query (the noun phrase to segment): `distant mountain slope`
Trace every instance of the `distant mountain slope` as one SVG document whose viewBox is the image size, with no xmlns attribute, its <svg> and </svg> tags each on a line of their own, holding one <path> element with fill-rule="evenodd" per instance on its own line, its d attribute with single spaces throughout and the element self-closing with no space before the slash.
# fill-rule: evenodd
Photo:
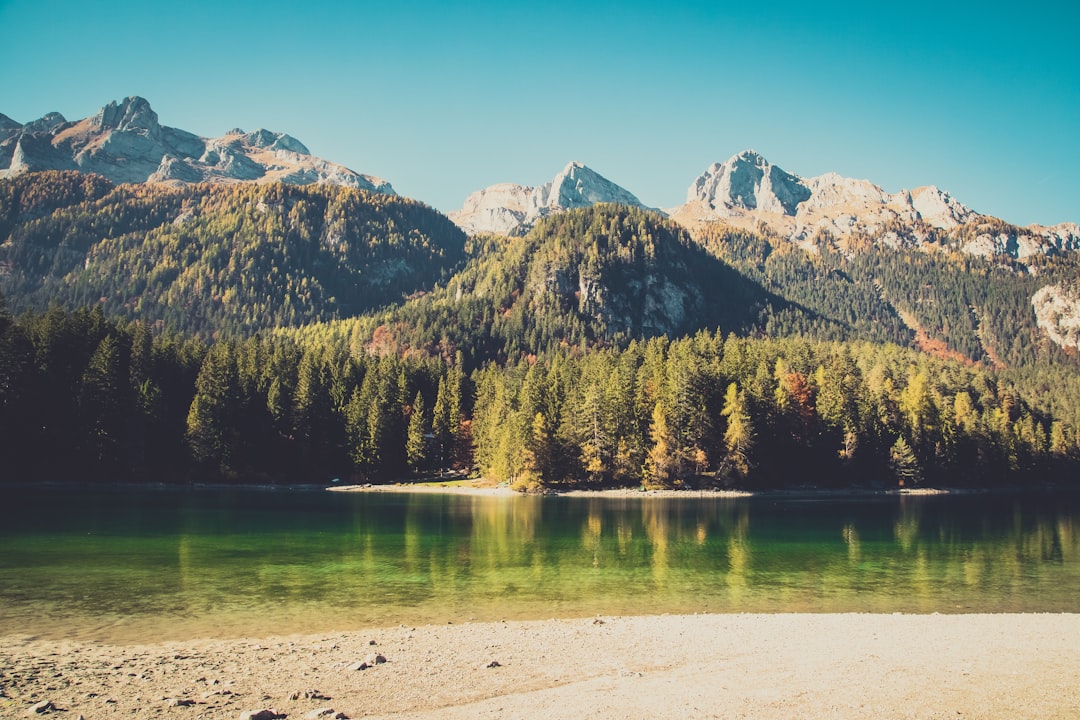
<svg viewBox="0 0 1080 720">
<path fill-rule="evenodd" d="M 707 250 L 774 295 L 844 327 L 849 337 L 918 347 L 932 354 L 1005 369 L 1049 363 L 1076 367 L 1080 357 L 1064 338 L 1070 337 L 1069 325 L 1075 315 L 1076 279 L 1080 277 L 1080 255 L 1072 253 L 1027 258 L 1028 267 L 1006 257 L 989 258 L 944 250 L 939 246 L 895 247 L 865 243 L 842 249 L 823 237 L 798 245 L 768 232 L 756 233 L 718 222 L 697 228 L 691 235 Z M 820 328 L 804 329 L 772 318 L 765 331 L 775 337 L 799 332 L 823 338 Z"/>
<path fill-rule="evenodd" d="M 54 302 L 73 308 L 101 303 L 108 314 L 162 322 L 173 329 L 206 334 L 244 334 L 281 326 L 351 316 L 393 303 L 446 279 L 464 260 L 465 235 L 444 216 L 417 201 L 350 188 L 327 186 L 197 184 L 178 188 L 140 185 L 115 185 L 97 176 L 55 171 L 28 174 L 0 182 L 0 288 L 12 310 L 41 309 Z"/>
<path fill-rule="evenodd" d="M 792 242 L 804 243 L 822 235 L 843 242 L 864 240 L 891 247 L 933 244 L 955 247 L 968 254 L 987 257 L 1000 256 L 1023 260 L 1033 257 L 1080 249 L 1080 226 L 1069 222 L 1050 227 L 1035 224 L 1022 229 L 990 216 L 977 213 L 932 185 L 890 194 L 869 181 L 846 178 L 832 172 L 808 179 L 793 175 L 772 164 L 753 150 L 744 151 L 721 163 L 714 163 L 689 186 L 686 203 L 668 211 L 672 218 L 691 229 L 718 222 L 748 230 L 764 229 Z"/>
<path fill-rule="evenodd" d="M 353 348 L 378 353 L 440 355 L 452 359 L 458 350 L 479 363 L 493 358 L 511 361 L 564 347 L 587 348 L 625 345 L 631 341 L 663 335 L 675 337 L 703 330 L 762 335 L 771 325 L 783 325 L 783 331 L 833 339 L 857 337 L 853 329 L 772 294 L 699 246 L 681 227 L 654 212 L 617 204 L 604 203 L 550 215 L 524 237 L 474 236 L 472 256 L 467 266 L 435 291 L 386 311 L 324 327 L 303 328 L 298 333 L 349 339 Z"/>
<path fill-rule="evenodd" d="M 460 210 L 449 213 L 449 218 L 468 233 L 491 233 L 516 236 L 524 234 L 543 218 L 551 214 L 601 203 L 613 203 L 642 208 L 646 207 L 632 194 L 579 162 L 571 162 L 548 183 L 535 187 L 530 187 L 508 183 L 497 184 L 470 194 Z"/>
<path fill-rule="evenodd" d="M 246 133 L 236 128 L 219 138 L 207 139 L 179 129 L 163 126 L 145 98 L 130 96 L 118 104 L 111 101 L 91 117 L 70 123 L 57 112 L 23 125 L 0 115 L 0 179 L 38 170 L 74 170 L 97 173 L 116 183 L 155 183 L 178 185 L 198 182 L 231 183 L 240 182 L 338 185 L 391 194 L 395 193 L 387 181 L 311 156 L 307 148 L 292 136 L 261 129 Z"/>
</svg>

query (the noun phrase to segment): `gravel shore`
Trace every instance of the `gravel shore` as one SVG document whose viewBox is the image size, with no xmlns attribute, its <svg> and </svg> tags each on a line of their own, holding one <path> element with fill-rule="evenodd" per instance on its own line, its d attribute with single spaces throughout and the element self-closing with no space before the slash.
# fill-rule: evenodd
<svg viewBox="0 0 1080 720">
<path fill-rule="evenodd" d="M 0 636 L 0 717 L 121 718 L 223 718 L 260 717 L 502 718 L 1080 718 L 1080 615 L 813 615 L 779 614 L 612 617 L 562 620 L 453 624 L 273 638 L 205 639 L 144 645 L 116 645 Z"/>
</svg>

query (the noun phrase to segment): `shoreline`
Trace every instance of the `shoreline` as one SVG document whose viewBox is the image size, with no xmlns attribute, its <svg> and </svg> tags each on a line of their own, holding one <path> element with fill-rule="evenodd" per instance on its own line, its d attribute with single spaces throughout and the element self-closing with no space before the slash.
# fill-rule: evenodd
<svg viewBox="0 0 1080 720">
<path fill-rule="evenodd" d="M 458 481 L 441 483 L 424 481 L 387 484 L 375 484 L 328 486 L 323 489 L 333 492 L 440 494 L 452 495 L 509 497 L 517 496 L 530 497 L 638 498 L 747 498 L 751 497 L 806 498 L 858 498 L 902 496 L 968 495 L 1030 491 L 1034 488 L 908 488 L 880 489 L 858 488 L 794 488 L 755 490 L 731 489 L 667 489 L 645 490 L 636 488 L 570 489 L 547 488 L 540 492 L 526 492 L 514 490 L 507 486 L 490 484 L 485 481 L 478 481 L 472 485 L 465 485 Z M 1056 492 L 1060 488 L 1046 488 L 1041 490 Z"/>
<path fill-rule="evenodd" d="M 66 717 L 197 717 L 218 720 L 265 709 L 289 718 L 329 717 L 462 718 L 484 717 L 611 718 L 907 718 L 912 717 L 1075 718 L 1080 710 L 1080 614 L 922 615 L 822 614 L 640 616 L 408 626 L 349 632 L 123 645 L 0 636 L 0 716 L 23 716 L 44 702 Z"/>
<path fill-rule="evenodd" d="M 204 482 L 174 483 L 106 482 L 51 480 L 35 482 L 19 481 L 0 483 L 0 488 L 36 488 L 62 490 L 71 488 L 111 490 L 169 490 L 173 489 L 249 491 L 256 492 L 320 492 L 430 494 L 488 497 L 533 497 L 626 498 L 736 499 L 740 498 L 843 499 L 898 497 L 955 496 L 1039 494 L 1080 494 L 1080 487 L 1064 487 L 1057 485 L 1014 487 L 836 488 L 801 487 L 756 489 L 664 489 L 644 490 L 632 487 L 593 489 L 548 487 L 538 492 L 517 491 L 505 485 L 479 479 L 471 481 L 452 480 L 442 481 L 407 481 L 379 484 L 348 484 L 304 483 L 282 484 L 260 483 L 212 483 Z"/>
</svg>

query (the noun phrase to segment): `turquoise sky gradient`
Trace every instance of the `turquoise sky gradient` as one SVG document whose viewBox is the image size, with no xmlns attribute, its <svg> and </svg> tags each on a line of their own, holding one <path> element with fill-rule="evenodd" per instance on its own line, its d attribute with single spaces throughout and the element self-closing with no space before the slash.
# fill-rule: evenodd
<svg viewBox="0 0 1080 720">
<path fill-rule="evenodd" d="M 398 191 L 446 211 L 458 208 L 469 192 L 496 182 L 545 183 L 570 160 L 580 160 L 655 207 L 682 204 L 688 185 L 710 164 L 751 146 L 790 172 L 809 177 L 829 171 L 872 180 L 890 191 L 934 183 L 974 209 L 1020 224 L 1080 221 L 1080 104 L 1079 3 L 937 3 L 771 3 L 509 2 L 227 2 L 0 0 L 0 111 L 23 123 L 56 109 L 70 119 L 85 117 L 107 102 L 138 93 L 150 100 L 162 123 L 212 137 L 238 126 L 287 132 L 304 142 L 315 155 L 388 179 Z"/>
</svg>

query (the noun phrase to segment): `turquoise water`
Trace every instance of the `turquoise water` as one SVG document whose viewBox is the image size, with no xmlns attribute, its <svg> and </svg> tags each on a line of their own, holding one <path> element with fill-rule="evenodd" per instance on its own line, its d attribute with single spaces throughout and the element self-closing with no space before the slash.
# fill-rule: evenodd
<svg viewBox="0 0 1080 720">
<path fill-rule="evenodd" d="M 127 642 L 343 630 L 396 624 L 623 614 L 723 612 L 1080 612 L 1080 496 L 996 495 L 838 499 L 758 498 L 563 498 L 224 490 L 67 488 L 60 490 L 0 488 L 0 635 L 11 633 Z"/>
</svg>

